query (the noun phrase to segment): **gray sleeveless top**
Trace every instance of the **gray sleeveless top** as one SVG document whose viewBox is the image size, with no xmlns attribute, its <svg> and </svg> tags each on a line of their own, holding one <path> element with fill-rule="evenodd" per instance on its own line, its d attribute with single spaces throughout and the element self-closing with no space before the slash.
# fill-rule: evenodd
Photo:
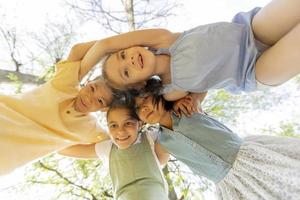
<svg viewBox="0 0 300 200">
<path fill-rule="evenodd" d="M 173 90 L 189 91 L 197 93 L 206 91 L 210 89 L 218 89 L 223 88 L 233 93 L 239 93 L 242 91 L 253 91 L 256 87 L 255 73 L 254 69 L 255 63 L 260 54 L 267 48 L 267 46 L 255 40 L 251 27 L 251 22 L 254 15 L 258 12 L 260 8 L 255 8 L 249 12 L 243 13 L 238 13 L 234 18 L 232 23 L 222 22 L 199 26 L 190 30 L 184 31 L 172 45 L 167 49 L 161 49 L 155 50 L 154 54 L 166 54 L 170 55 L 171 80 L 171 84 L 165 85 L 162 93 L 167 93 Z"/>
<path fill-rule="evenodd" d="M 234 162 L 242 142 L 242 140 L 228 128 L 216 120 L 206 115 L 198 113 L 189 118 L 184 117 L 178 118 L 174 115 L 172 115 L 173 123 L 173 131 L 164 127 L 161 127 L 161 131 L 159 137 L 159 143 L 172 155 L 177 159 L 187 165 L 196 175 L 203 176 L 217 183 L 225 177 Z"/>
<path fill-rule="evenodd" d="M 151 147 L 147 138 L 146 134 L 142 134 L 141 138 L 141 142 L 133 145 L 127 149 L 119 149 L 113 144 L 110 153 L 109 166 L 109 170 L 113 185 L 113 190 L 115 199 L 122 200 L 167 200 L 168 198 L 168 192 L 165 186 L 164 178 L 154 157 Z"/>
</svg>

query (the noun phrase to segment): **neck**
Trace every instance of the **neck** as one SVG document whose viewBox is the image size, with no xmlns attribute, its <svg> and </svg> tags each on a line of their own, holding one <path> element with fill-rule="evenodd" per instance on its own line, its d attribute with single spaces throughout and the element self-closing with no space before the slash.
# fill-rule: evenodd
<svg viewBox="0 0 300 200">
<path fill-rule="evenodd" d="M 162 116 L 159 123 L 160 125 L 172 130 L 173 127 L 172 124 L 173 123 L 171 115 L 172 114 L 171 111 L 166 111 Z"/>
<path fill-rule="evenodd" d="M 166 55 L 156 55 L 156 65 L 155 74 L 159 76 L 162 80 L 163 84 L 166 84 L 171 83 L 170 66 L 170 56 Z"/>
</svg>

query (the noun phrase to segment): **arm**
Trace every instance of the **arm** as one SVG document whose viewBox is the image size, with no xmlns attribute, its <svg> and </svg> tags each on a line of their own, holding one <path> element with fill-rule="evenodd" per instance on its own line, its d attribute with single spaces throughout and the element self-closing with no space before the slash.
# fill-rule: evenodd
<svg viewBox="0 0 300 200">
<path fill-rule="evenodd" d="M 168 160 L 169 162 L 170 157 L 169 153 L 163 149 L 159 143 L 155 142 L 155 147 L 154 145 L 156 156 L 157 154 L 158 160 L 159 160 L 161 165 L 163 165 L 167 164 Z"/>
<path fill-rule="evenodd" d="M 77 158 L 88 159 L 94 158 L 98 158 L 98 157 L 95 151 L 95 144 L 90 144 L 88 145 L 77 145 L 71 146 L 58 152 L 58 154 L 65 156 Z"/>
<path fill-rule="evenodd" d="M 84 43 L 79 43 L 73 46 L 70 52 L 66 61 L 71 62 L 82 61 L 83 60 L 87 53 L 96 42 L 97 41 L 92 41 Z M 82 62 L 81 64 L 79 74 L 79 80 L 80 80 L 95 66 L 87 65 L 82 65 Z"/>
<path fill-rule="evenodd" d="M 102 39 L 102 40 L 88 42 L 84 43 L 80 43 L 73 46 L 68 57 L 67 61 L 81 61 L 81 65 L 79 75 L 79 80 L 81 80 L 96 64 L 108 54 L 119 50 L 128 48 L 134 46 L 146 46 L 150 47 L 161 46 L 168 46 L 173 43 L 176 38 L 177 34 L 174 34 L 164 29 L 147 29 L 145 30 L 140 30 L 129 32 L 122 34 Z"/>
<path fill-rule="evenodd" d="M 192 93 L 190 94 L 192 99 L 193 99 L 194 105 L 194 111 L 197 112 L 203 112 L 201 106 L 201 104 L 205 98 L 207 94 L 207 92 L 202 92 L 204 93 Z"/>
<path fill-rule="evenodd" d="M 184 97 L 189 94 L 188 92 L 184 91 L 175 90 L 169 93 L 163 94 L 164 99 L 168 101 L 175 101 L 180 99 Z"/>
</svg>

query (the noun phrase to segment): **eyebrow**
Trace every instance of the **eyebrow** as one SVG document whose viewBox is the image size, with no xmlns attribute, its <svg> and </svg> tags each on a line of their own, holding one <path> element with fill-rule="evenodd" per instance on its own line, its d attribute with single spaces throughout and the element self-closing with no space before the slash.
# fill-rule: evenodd
<svg viewBox="0 0 300 200">
<path fill-rule="evenodd" d="M 108 126 L 109 125 L 113 123 L 118 123 L 114 121 L 110 121 L 112 122 L 108 122 Z"/>
<path fill-rule="evenodd" d="M 135 120 L 133 117 L 129 116 L 123 121 L 134 120 Z M 108 122 L 108 125 L 112 123 L 118 123 L 115 121 L 110 121 L 112 122 Z"/>
</svg>

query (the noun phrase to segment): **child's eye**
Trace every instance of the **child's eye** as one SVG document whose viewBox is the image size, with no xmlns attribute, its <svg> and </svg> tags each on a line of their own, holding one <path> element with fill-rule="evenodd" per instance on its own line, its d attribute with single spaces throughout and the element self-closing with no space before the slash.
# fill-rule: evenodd
<svg viewBox="0 0 300 200">
<path fill-rule="evenodd" d="M 104 101 L 102 99 L 98 99 L 98 102 L 102 105 L 104 105 Z"/>
<path fill-rule="evenodd" d="M 111 129 L 117 128 L 117 125 L 115 124 L 110 124 L 109 127 Z"/>
<path fill-rule="evenodd" d="M 130 121 L 126 122 L 126 124 L 127 126 L 131 126 L 135 124 L 133 123 L 135 122 Z"/>
<path fill-rule="evenodd" d="M 127 69 L 124 70 L 124 74 L 128 79 L 129 77 L 129 73 Z"/>
<path fill-rule="evenodd" d="M 95 90 L 93 86 L 91 86 L 91 91 L 94 92 Z"/>
<path fill-rule="evenodd" d="M 121 51 L 120 54 L 121 59 L 125 59 L 125 52 L 123 51 Z"/>
</svg>

